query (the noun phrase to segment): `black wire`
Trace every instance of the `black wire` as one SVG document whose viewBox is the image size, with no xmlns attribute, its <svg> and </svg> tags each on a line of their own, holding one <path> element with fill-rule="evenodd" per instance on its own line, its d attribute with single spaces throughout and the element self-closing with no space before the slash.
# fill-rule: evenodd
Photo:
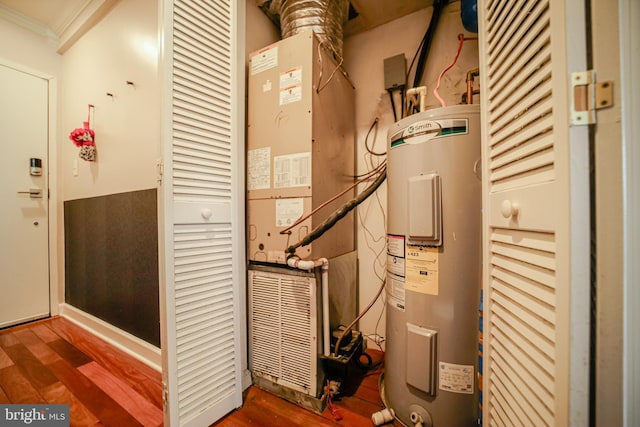
<svg viewBox="0 0 640 427">
<path fill-rule="evenodd" d="M 406 76 L 406 80 L 408 83 L 410 73 L 417 58 L 426 39 L 427 33 L 425 33 L 417 49 L 407 70 Z"/>
<path fill-rule="evenodd" d="M 433 4 L 433 13 L 428 27 L 424 37 L 420 54 L 416 67 L 416 71 L 414 77 L 414 82 L 413 87 L 419 87 L 426 61 L 441 13 L 448 0 L 435 0 Z"/>
<path fill-rule="evenodd" d="M 391 103 L 391 107 L 393 111 L 394 121 L 395 122 L 397 122 L 397 116 L 395 104 L 393 94 L 393 89 L 388 89 L 388 93 L 390 98 Z"/>
<path fill-rule="evenodd" d="M 382 156 L 386 155 L 386 151 L 381 153 L 375 152 L 373 151 L 373 147 L 375 144 L 375 138 L 371 148 L 369 148 L 368 141 L 368 139 L 373 129 L 376 128 L 376 131 L 379 122 L 379 118 L 377 117 L 376 117 L 373 122 L 368 131 L 365 138 L 364 143 L 366 149 L 369 154 L 376 156 Z M 395 115 L 395 106 L 394 108 L 394 117 Z"/>
<path fill-rule="evenodd" d="M 386 179 L 386 167 L 379 175 L 375 181 L 355 198 L 351 200 L 337 210 L 332 214 L 321 224 L 315 228 L 301 240 L 295 244 L 288 247 L 286 252 L 290 254 L 295 254 L 296 248 L 308 245 L 321 236 L 352 210 L 374 193 L 377 189 Z"/>
</svg>

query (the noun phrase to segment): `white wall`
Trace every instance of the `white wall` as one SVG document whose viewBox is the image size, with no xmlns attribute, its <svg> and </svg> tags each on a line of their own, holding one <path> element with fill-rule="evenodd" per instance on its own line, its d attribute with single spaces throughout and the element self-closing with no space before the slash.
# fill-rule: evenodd
<svg viewBox="0 0 640 427">
<path fill-rule="evenodd" d="M 62 125 L 59 131 L 59 171 L 62 177 L 64 200 L 68 200 L 152 188 L 156 187 L 156 162 L 159 157 L 159 119 L 160 115 L 157 64 L 157 0 L 129 0 L 118 3 L 102 20 L 71 47 L 63 56 L 63 72 L 66 83 L 61 94 L 61 105 Z M 89 103 L 95 106 L 90 125 L 96 131 L 97 162 L 86 162 L 78 157 L 78 149 L 68 138 L 69 133 L 87 120 Z M 73 173 L 77 163 L 77 176 Z M 134 83 L 128 86 L 127 81 Z"/>
<path fill-rule="evenodd" d="M 280 36 L 279 31 L 271 21 L 260 9 L 256 4 L 256 0 L 246 0 L 246 28 L 247 28 L 245 44 L 245 48 L 247 64 L 251 53 L 260 49 L 279 40 Z"/>
<path fill-rule="evenodd" d="M 389 97 L 384 88 L 383 59 L 404 53 L 408 68 L 429 24 L 433 8 L 427 8 L 363 33 L 347 38 L 344 43 L 344 64 L 356 87 L 356 129 L 357 133 L 358 173 L 362 174 L 371 168 L 371 156 L 367 155 L 364 145 L 365 137 L 375 117 L 380 119 L 377 135 L 371 134 L 368 141 L 370 148 L 375 137 L 374 151 L 385 151 L 387 129 L 394 121 Z M 359 308 L 364 309 L 375 295 L 385 275 L 386 184 L 376 194 L 358 208 Z M 445 8 L 433 41 L 425 69 L 423 83 L 428 89 L 427 108 L 440 107 L 439 101 L 432 95 L 439 73 L 453 61 L 458 47 L 457 34 L 462 33 L 467 37 L 477 36 L 465 31 L 460 20 L 460 2 L 454 2 Z M 449 105 L 460 103 L 460 97 L 466 90 L 466 72 L 478 66 L 478 56 L 477 41 L 466 41 L 456 65 L 445 74 L 438 92 Z M 366 335 L 378 334 L 384 336 L 385 326 L 382 299 L 378 301 L 360 323 L 360 330 Z M 373 164 L 379 164 L 380 158 L 373 158 Z M 409 83 L 413 83 L 414 64 Z M 399 107 L 399 96 L 395 104 Z"/>
<path fill-rule="evenodd" d="M 0 38 L 3 42 L 0 45 L 0 58 L 13 62 L 59 79 L 61 77 L 62 63 L 62 57 L 56 53 L 56 43 L 46 37 L 24 28 L 4 19 L 0 19 Z"/>
</svg>

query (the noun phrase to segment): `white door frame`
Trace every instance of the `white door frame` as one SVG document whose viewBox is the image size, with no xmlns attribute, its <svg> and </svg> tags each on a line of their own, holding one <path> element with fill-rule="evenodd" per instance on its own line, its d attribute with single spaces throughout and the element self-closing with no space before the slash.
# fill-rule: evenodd
<svg viewBox="0 0 640 427">
<path fill-rule="evenodd" d="M 47 181 L 49 192 L 48 207 L 48 228 L 49 240 L 48 244 L 49 262 L 49 304 L 50 316 L 59 315 L 59 306 L 63 299 L 64 292 L 59 285 L 63 281 L 59 274 L 65 270 L 59 267 L 60 258 L 57 254 L 64 249 L 58 240 L 59 232 L 58 218 L 62 218 L 61 213 L 62 206 L 59 202 L 58 192 L 57 151 L 57 79 L 48 74 L 5 59 L 0 57 L 0 64 L 7 67 L 48 81 L 48 125 L 47 164 L 45 169 L 48 174 Z"/>
<path fill-rule="evenodd" d="M 640 256 L 640 225 L 638 221 L 640 214 L 640 148 L 638 144 L 640 137 L 640 124 L 634 115 L 640 110 L 640 85 L 635 77 L 640 70 L 640 28 L 637 24 L 640 17 L 640 6 L 636 0 L 619 0 L 620 30 L 622 126 L 623 201 L 624 212 L 623 217 L 623 252 L 624 256 L 623 279 L 623 299 L 624 303 L 623 326 L 623 426 L 628 427 L 640 425 L 640 408 L 637 404 L 640 398 L 640 339 L 637 332 L 637 326 L 640 321 L 640 266 L 636 263 Z"/>
</svg>

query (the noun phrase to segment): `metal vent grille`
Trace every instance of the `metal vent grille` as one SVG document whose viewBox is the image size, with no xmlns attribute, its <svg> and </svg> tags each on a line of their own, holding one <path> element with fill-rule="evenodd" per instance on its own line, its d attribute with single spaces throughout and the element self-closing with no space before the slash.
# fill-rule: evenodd
<svg viewBox="0 0 640 427">
<path fill-rule="evenodd" d="M 187 225 L 176 225 L 174 231 L 175 283 L 178 398 L 179 416 L 198 413 L 234 393 L 236 371 L 234 336 L 232 275 L 230 225 L 191 224 Z"/>
<path fill-rule="evenodd" d="M 177 201 L 229 202 L 231 198 L 231 82 L 232 57 L 230 36 L 232 23 L 230 14 L 231 8 L 229 1 L 206 2 L 199 0 L 174 2 L 173 110 L 173 162 L 174 196 Z"/>
<path fill-rule="evenodd" d="M 266 272 L 250 271 L 249 279 L 250 351 L 250 365 L 253 374 L 273 382 L 310 395 L 315 395 L 317 391 L 317 344 L 316 281 L 314 277 L 304 277 Z"/>
</svg>

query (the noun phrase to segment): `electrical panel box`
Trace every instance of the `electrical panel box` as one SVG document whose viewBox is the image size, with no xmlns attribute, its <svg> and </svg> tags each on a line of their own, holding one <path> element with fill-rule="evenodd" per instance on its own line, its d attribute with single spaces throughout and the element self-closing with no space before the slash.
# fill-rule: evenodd
<svg viewBox="0 0 640 427">
<path fill-rule="evenodd" d="M 354 120 L 355 109 L 354 88 L 350 80 L 310 29 L 282 40 L 251 54 L 248 73 L 248 130 L 247 175 L 248 257 L 252 262 L 285 263 L 286 249 L 299 241 L 321 223 L 338 208 L 355 196 L 355 191 L 351 189 L 324 206 L 321 205 L 348 189 L 354 182 L 355 166 L 354 150 L 355 143 Z M 302 258 L 334 257 L 355 250 L 355 227 L 354 212 L 350 213 L 310 245 L 298 248 L 296 254 Z M 311 217 L 288 229 L 315 209 L 319 209 Z"/>
</svg>

